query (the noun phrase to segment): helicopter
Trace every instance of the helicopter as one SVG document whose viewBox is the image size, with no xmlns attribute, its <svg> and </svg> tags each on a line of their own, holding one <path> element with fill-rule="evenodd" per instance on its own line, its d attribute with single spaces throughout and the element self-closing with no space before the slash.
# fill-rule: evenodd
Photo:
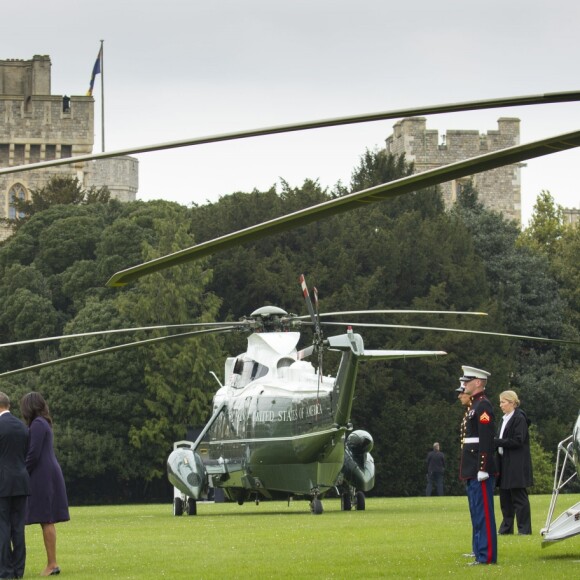
<svg viewBox="0 0 580 580">
<path fill-rule="evenodd" d="M 179 441 L 167 461 L 168 477 L 175 489 L 174 515 L 181 515 L 185 504 L 188 515 L 196 515 L 196 500 L 207 496 L 210 475 L 214 486 L 223 488 L 228 498 L 242 504 L 251 497 L 273 499 L 310 498 L 311 513 L 320 514 L 323 510 L 321 500 L 331 489 L 340 493 L 342 510 L 365 509 L 365 494 L 374 486 L 375 470 L 372 454 L 373 438 L 366 430 L 354 430 L 350 419 L 358 365 L 363 361 L 446 355 L 441 351 L 405 351 L 365 350 L 362 337 L 349 327 L 346 333 L 324 338 L 321 329 L 320 314 L 314 310 L 305 281 L 302 275 L 300 280 L 314 329 L 313 346 L 297 351 L 303 319 L 272 305 L 255 310 L 248 320 L 253 332 L 248 339 L 248 351 L 237 357 L 227 357 L 225 365 L 225 380 L 213 398 L 213 415 L 194 443 Z M 326 349 L 341 352 L 341 359 L 336 378 L 323 375 L 322 353 Z M 208 460 L 204 462 L 197 449 L 208 431 L 210 435 Z M 310 354 L 318 354 L 318 369 L 305 360 Z"/>
<path fill-rule="evenodd" d="M 354 326 L 400 328 L 400 325 L 322 321 L 322 317 L 352 315 L 358 312 L 319 313 L 316 298 L 313 305 L 303 277 L 301 283 L 309 314 L 305 319 L 274 306 L 259 308 L 249 317 L 237 323 L 214 323 L 194 325 L 206 327 L 176 336 L 245 330 L 249 333 L 247 352 L 226 359 L 224 377 L 214 398 L 211 417 L 195 441 L 177 441 L 167 463 L 168 477 L 175 489 L 173 506 L 175 515 L 197 514 L 197 501 L 206 497 L 211 486 L 223 488 L 229 498 L 241 504 L 252 498 L 290 499 L 300 497 L 309 499 L 312 513 L 322 514 L 322 498 L 334 489 L 340 494 L 343 509 L 364 509 L 364 493 L 374 485 L 373 438 L 363 429 L 354 430 L 350 417 L 359 363 L 364 361 L 419 357 L 444 356 L 444 351 L 386 351 L 366 349 L 361 335 L 354 332 Z M 333 215 L 447 181 L 579 146 L 580 130 L 482 155 L 342 196 L 117 272 L 106 284 L 110 287 L 123 286 L 143 276 Z M 527 104 L 580 100 L 580 92 L 573 92 L 454 104 L 330 120 L 223 135 L 15 167 L 0 170 L 0 174 L 86 160 L 297 130 L 404 116 Z M 574 342 L 508 334 L 443 328 L 403 326 L 407 328 L 473 333 L 541 341 Z M 323 355 L 325 351 L 339 351 L 341 359 L 335 378 L 323 375 Z M 297 350 L 301 326 L 313 327 L 313 344 L 305 350 Z M 152 342 L 160 338 L 67 357 L 73 359 Z M 346 332 L 326 337 L 321 330 L 324 325 L 345 327 Z M 204 459 L 198 451 L 205 436 L 209 434 L 208 457 Z M 65 361 L 60 359 L 18 370 L 23 371 Z M 316 367 L 305 359 L 313 355 L 318 358 Z"/>
</svg>

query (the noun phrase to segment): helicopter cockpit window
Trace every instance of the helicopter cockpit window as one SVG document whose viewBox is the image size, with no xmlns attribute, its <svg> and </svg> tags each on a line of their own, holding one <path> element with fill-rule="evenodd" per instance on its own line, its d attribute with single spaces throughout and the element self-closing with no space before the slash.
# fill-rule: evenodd
<svg viewBox="0 0 580 580">
<path fill-rule="evenodd" d="M 259 363 L 255 361 L 245 361 L 241 373 L 240 379 L 236 383 L 236 388 L 240 388 L 246 385 L 250 382 L 264 376 L 268 373 L 268 367 Z"/>
</svg>

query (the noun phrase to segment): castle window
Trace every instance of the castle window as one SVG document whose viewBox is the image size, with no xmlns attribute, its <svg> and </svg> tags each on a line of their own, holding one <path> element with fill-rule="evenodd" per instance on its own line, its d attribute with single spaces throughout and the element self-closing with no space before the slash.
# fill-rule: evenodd
<svg viewBox="0 0 580 580">
<path fill-rule="evenodd" d="M 25 163 L 25 145 L 23 144 L 15 144 L 14 149 L 14 165 L 21 165 Z"/>
<path fill-rule="evenodd" d="M 61 145 L 61 158 L 68 158 L 72 156 L 72 146 L 70 145 Z"/>
<path fill-rule="evenodd" d="M 11 204 L 17 199 L 21 200 L 25 200 L 27 196 L 27 191 L 25 187 L 20 183 L 16 183 L 10 188 L 9 193 L 10 208 L 9 209 L 9 219 L 16 219 L 16 209 Z M 21 219 L 24 215 L 21 211 L 18 215 Z"/>
<path fill-rule="evenodd" d="M 41 151 L 40 145 L 36 144 L 37 145 L 31 144 L 30 146 L 29 159 L 29 163 L 35 163 L 40 162 L 40 149 Z"/>
<path fill-rule="evenodd" d="M 54 145 L 46 145 L 45 150 L 45 160 L 52 160 L 56 159 L 56 146 Z"/>
<path fill-rule="evenodd" d="M 8 166 L 9 160 L 9 144 L 2 143 L 1 145 L 0 143 L 0 167 L 4 167 Z"/>
</svg>

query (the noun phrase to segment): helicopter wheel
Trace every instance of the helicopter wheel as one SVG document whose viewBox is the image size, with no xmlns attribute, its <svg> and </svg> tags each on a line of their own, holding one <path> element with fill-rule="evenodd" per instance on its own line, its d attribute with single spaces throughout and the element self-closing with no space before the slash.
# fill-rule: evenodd
<svg viewBox="0 0 580 580">
<path fill-rule="evenodd" d="M 359 490 L 356 494 L 356 509 L 359 511 L 364 511 L 366 506 L 365 505 L 365 496 L 363 492 Z"/>
<path fill-rule="evenodd" d="M 197 515 L 197 504 L 196 500 L 192 498 L 188 498 L 187 503 L 187 515 L 192 516 Z"/>
<path fill-rule="evenodd" d="M 321 500 L 317 498 L 313 498 L 311 502 L 310 506 L 312 514 L 318 515 L 323 513 L 323 508 Z"/>
<path fill-rule="evenodd" d="M 346 492 L 342 494 L 341 495 L 341 509 L 344 511 L 349 511 L 352 509 L 352 505 L 351 496 L 350 492 Z"/>
<path fill-rule="evenodd" d="M 173 515 L 176 516 L 181 516 L 183 513 L 183 500 L 179 497 L 175 497 L 173 503 Z"/>
</svg>

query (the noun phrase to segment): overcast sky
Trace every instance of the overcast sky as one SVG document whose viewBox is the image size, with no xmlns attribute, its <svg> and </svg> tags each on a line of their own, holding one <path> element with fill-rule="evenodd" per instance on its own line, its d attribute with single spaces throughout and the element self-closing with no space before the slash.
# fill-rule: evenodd
<svg viewBox="0 0 580 580">
<path fill-rule="evenodd" d="M 104 42 L 105 146 L 112 150 L 252 128 L 425 105 L 580 89 L 578 32 L 580 4 L 575 0 L 489 0 L 479 3 L 463 0 L 301 0 L 286 2 L 271 0 L 166 0 L 159 2 L 136 0 L 102 0 L 89 2 L 30 0 L 26 2 L 8 2 L 2 8 L 0 59 L 29 59 L 37 53 L 52 57 L 52 94 L 85 95 L 102 38 Z M 324 188 L 349 182 L 351 173 L 366 148 L 382 147 L 395 121 L 388 121 L 265 137 L 139 155 L 140 199 L 164 198 L 185 204 L 211 202 L 232 192 L 266 189 L 284 180 L 299 187 L 306 178 L 317 179 Z M 580 129 L 580 103 L 573 103 L 429 116 L 427 127 L 443 133 L 447 129 L 495 130 L 500 116 L 521 118 L 521 143 Z M 537 195 L 546 188 L 562 206 L 580 208 L 580 149 L 529 161 L 522 171 L 523 222 L 527 222 Z M 95 151 L 101 151 L 101 77 L 95 83 Z"/>
</svg>

